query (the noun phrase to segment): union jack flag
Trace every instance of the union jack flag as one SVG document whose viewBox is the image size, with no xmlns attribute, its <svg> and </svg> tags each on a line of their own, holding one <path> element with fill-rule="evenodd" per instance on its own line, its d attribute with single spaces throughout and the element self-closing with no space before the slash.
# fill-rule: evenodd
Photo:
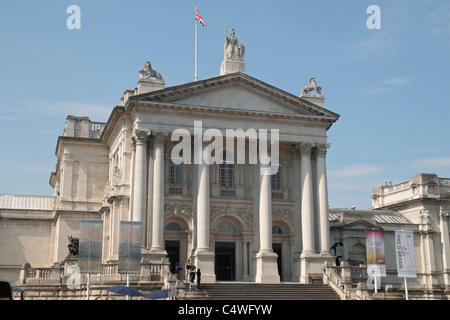
<svg viewBox="0 0 450 320">
<path fill-rule="evenodd" d="M 200 15 L 197 9 L 196 10 L 195 14 L 196 20 L 196 21 L 202 24 L 204 28 L 206 25 L 206 24 L 203 19 Z"/>
</svg>

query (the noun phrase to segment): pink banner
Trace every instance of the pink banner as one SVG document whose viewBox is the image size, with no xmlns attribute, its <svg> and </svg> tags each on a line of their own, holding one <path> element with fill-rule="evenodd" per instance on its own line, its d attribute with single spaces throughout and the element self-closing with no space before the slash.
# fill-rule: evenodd
<svg viewBox="0 0 450 320">
<path fill-rule="evenodd" d="M 366 245 L 367 263 L 368 267 L 373 265 L 377 271 L 375 275 L 378 276 L 386 276 L 385 257 L 384 238 L 384 234 L 382 230 L 366 230 Z"/>
</svg>

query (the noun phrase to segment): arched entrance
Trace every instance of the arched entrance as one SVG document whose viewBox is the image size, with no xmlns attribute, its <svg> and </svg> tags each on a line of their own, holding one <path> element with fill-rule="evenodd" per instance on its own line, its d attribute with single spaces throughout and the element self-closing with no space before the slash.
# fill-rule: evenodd
<svg viewBox="0 0 450 320">
<path fill-rule="evenodd" d="M 243 231 L 243 227 L 244 223 L 240 217 L 228 210 L 213 219 L 211 227 L 211 243 L 214 249 L 215 257 L 215 272 L 217 281 L 248 281 L 249 277 L 249 262 L 250 258 L 249 253 L 250 241 L 252 233 Z"/>
<path fill-rule="evenodd" d="M 236 249 L 235 236 L 236 230 L 233 224 L 227 221 L 219 223 L 215 229 L 216 233 L 215 250 L 215 272 L 217 281 L 235 281 L 236 263 Z"/>
<path fill-rule="evenodd" d="M 281 281 L 290 281 L 292 266 L 291 267 L 292 260 L 290 259 L 292 248 L 294 235 L 291 232 L 289 225 L 284 220 L 278 219 L 273 221 L 272 232 L 272 247 L 273 251 L 277 254 L 277 260 L 278 272 Z"/>
<path fill-rule="evenodd" d="M 166 224 L 164 232 L 164 244 L 170 263 L 170 269 L 172 273 L 175 273 L 175 266 L 178 262 L 182 268 L 184 264 L 187 258 L 188 246 L 188 242 L 187 227 L 183 221 L 177 220 L 168 220 Z M 179 276 L 180 280 L 184 278 L 184 271 Z"/>
</svg>

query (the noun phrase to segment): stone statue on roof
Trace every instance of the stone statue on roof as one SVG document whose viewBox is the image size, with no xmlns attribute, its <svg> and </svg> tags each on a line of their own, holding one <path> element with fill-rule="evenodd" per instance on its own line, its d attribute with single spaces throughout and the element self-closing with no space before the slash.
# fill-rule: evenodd
<svg viewBox="0 0 450 320">
<path fill-rule="evenodd" d="M 231 36 L 227 36 L 225 30 L 224 58 L 228 60 L 237 60 L 242 61 L 245 53 L 245 46 L 241 43 L 238 40 L 235 36 L 235 32 L 233 28 L 230 35 Z"/>
<path fill-rule="evenodd" d="M 319 95 L 321 95 L 321 87 L 319 86 L 317 86 L 317 82 L 318 82 L 316 78 L 314 77 L 310 79 L 310 85 L 302 88 L 302 90 L 301 97 L 307 94 L 312 91 L 317 91 L 315 92 Z"/>
<path fill-rule="evenodd" d="M 152 68 L 151 64 L 148 60 L 145 64 L 143 69 L 139 70 L 140 78 L 141 79 L 147 78 L 148 79 L 152 77 L 153 77 L 158 80 L 163 80 L 163 79 L 160 73 Z"/>
</svg>

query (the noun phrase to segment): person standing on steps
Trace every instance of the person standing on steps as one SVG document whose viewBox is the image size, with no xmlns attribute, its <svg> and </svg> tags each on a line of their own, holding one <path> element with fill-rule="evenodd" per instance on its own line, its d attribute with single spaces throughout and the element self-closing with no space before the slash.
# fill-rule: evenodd
<svg viewBox="0 0 450 320">
<path fill-rule="evenodd" d="M 200 267 L 197 271 L 197 289 L 200 289 L 201 276 L 201 272 Z"/>
</svg>

